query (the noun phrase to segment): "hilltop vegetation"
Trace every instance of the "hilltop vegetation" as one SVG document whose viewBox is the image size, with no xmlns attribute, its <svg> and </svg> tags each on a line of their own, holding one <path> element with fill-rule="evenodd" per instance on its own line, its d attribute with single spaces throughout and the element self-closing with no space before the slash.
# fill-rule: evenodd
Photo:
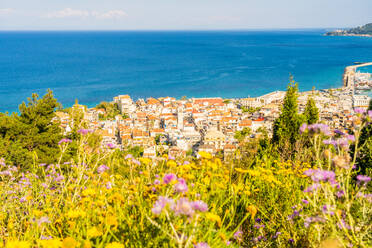
<svg viewBox="0 0 372 248">
<path fill-rule="evenodd" d="M 252 139 L 243 139 L 250 134 L 248 129 L 240 133 L 241 139 L 240 148 L 230 160 L 223 161 L 205 152 L 200 152 L 197 157 L 175 157 L 164 155 L 154 160 L 142 157 L 139 152 L 122 151 L 112 146 L 100 147 L 94 134 L 79 124 L 80 117 L 74 118 L 73 133 L 64 137 L 57 131 L 59 141 L 49 132 L 50 138 L 44 134 L 55 127 L 49 122 L 57 103 L 50 93 L 38 100 L 34 96 L 27 105 L 23 104 L 20 116 L 1 116 L 20 122 L 24 128 L 18 132 L 18 123 L 5 128 L 5 119 L 2 123 L 0 141 L 9 145 L 1 147 L 14 155 L 1 154 L 5 159 L 0 160 L 0 247 L 41 247 L 45 248 L 64 247 L 103 247 L 112 248 L 135 247 L 194 247 L 198 248 L 215 247 L 372 247 L 371 223 L 372 205 L 370 178 L 371 174 L 371 133 L 372 111 L 356 110 L 352 127 L 349 133 L 331 129 L 326 125 L 317 122 L 318 112 L 313 101 L 309 99 L 304 116 L 297 113 L 297 85 L 293 81 L 289 86 L 280 117 L 275 123 L 274 139 L 269 139 L 267 135 Z M 25 160 L 18 165 L 16 149 L 21 149 L 38 154 L 31 161 Z M 27 150 L 25 140 L 35 145 L 32 151 Z M 45 144 L 51 144 L 50 152 L 44 149 Z M 31 126 L 33 131 L 27 132 Z"/>
<path fill-rule="evenodd" d="M 372 36 L 372 23 L 370 23 L 363 26 L 358 27 L 345 30 L 338 30 L 326 33 L 327 36 L 338 36 L 357 35 L 363 35 Z"/>
</svg>

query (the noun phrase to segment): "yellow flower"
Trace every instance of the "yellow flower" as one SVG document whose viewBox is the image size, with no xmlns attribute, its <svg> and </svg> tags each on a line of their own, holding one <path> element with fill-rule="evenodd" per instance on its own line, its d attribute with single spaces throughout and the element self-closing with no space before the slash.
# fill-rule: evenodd
<svg viewBox="0 0 372 248">
<path fill-rule="evenodd" d="M 118 227 L 116 226 L 118 226 L 118 222 L 116 217 L 114 216 L 108 216 L 106 220 L 107 225 L 112 226 Z"/>
<path fill-rule="evenodd" d="M 113 242 L 108 244 L 104 247 L 107 248 L 124 248 L 124 245 L 117 242 Z"/>
<path fill-rule="evenodd" d="M 62 244 L 62 248 L 75 248 L 81 245 L 79 245 L 79 244 L 74 238 L 70 237 L 66 237 L 63 241 Z"/>
<path fill-rule="evenodd" d="M 173 160 L 169 160 L 168 162 L 167 160 L 167 166 L 172 167 L 177 167 L 177 163 Z"/>
<path fill-rule="evenodd" d="M 221 220 L 220 216 L 217 215 L 212 213 L 207 213 L 206 216 L 207 219 L 214 222 L 217 222 L 219 227 L 221 227 Z"/>
<path fill-rule="evenodd" d="M 42 240 L 40 241 L 41 247 L 46 248 L 58 248 L 62 247 L 62 242 L 60 240 L 56 239 L 52 239 L 48 240 Z"/>
<path fill-rule="evenodd" d="M 147 165 L 151 163 L 153 161 L 151 159 L 147 158 L 141 158 L 139 159 L 141 163 L 142 161 L 142 164 Z"/>
<path fill-rule="evenodd" d="M 82 192 L 83 197 L 84 196 L 92 196 L 96 194 L 94 193 L 96 193 L 94 189 L 90 188 L 86 189 Z"/>
<path fill-rule="evenodd" d="M 87 230 L 87 235 L 89 238 L 93 238 L 98 237 L 102 235 L 102 232 L 97 229 L 96 227 L 93 227 Z"/>
<path fill-rule="evenodd" d="M 7 242 L 5 247 L 8 248 L 27 248 L 31 247 L 30 243 L 29 243 L 26 241 L 9 241 Z"/>
<path fill-rule="evenodd" d="M 249 171 L 250 170 L 246 170 L 241 168 L 235 168 L 235 172 L 236 171 L 240 173 L 248 173 Z"/>
<path fill-rule="evenodd" d="M 202 151 L 200 151 L 199 154 L 202 158 L 209 159 L 213 158 L 211 157 L 213 156 L 209 153 Z"/>
<path fill-rule="evenodd" d="M 254 219 L 256 214 L 257 214 L 257 208 L 253 205 L 251 205 L 247 207 L 247 211 L 251 214 L 252 221 Z"/>
</svg>

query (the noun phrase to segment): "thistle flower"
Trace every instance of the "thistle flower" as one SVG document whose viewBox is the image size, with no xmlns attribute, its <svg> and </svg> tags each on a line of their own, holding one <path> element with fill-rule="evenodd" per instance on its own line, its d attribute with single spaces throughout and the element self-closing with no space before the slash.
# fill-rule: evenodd
<svg viewBox="0 0 372 248">
<path fill-rule="evenodd" d="M 72 140 L 65 138 L 61 139 L 58 143 L 58 145 L 60 145 L 64 143 L 71 143 L 72 141 Z"/>
<path fill-rule="evenodd" d="M 105 165 L 102 165 L 97 168 L 97 172 L 100 174 L 110 169 L 109 168 L 109 167 Z"/>
<path fill-rule="evenodd" d="M 355 108 L 354 111 L 356 114 L 363 114 L 367 111 L 365 109 L 359 108 Z"/>
<path fill-rule="evenodd" d="M 175 215 L 185 215 L 189 217 L 192 217 L 194 213 L 194 209 L 191 202 L 186 198 L 181 198 L 170 208 L 174 211 Z"/>
<path fill-rule="evenodd" d="M 211 247 L 207 244 L 209 243 L 204 242 L 200 242 L 202 243 L 199 243 L 195 245 L 194 244 L 194 248 L 209 248 Z"/>
<path fill-rule="evenodd" d="M 112 149 L 116 148 L 116 145 L 111 143 L 108 143 L 107 146 L 108 148 Z"/>
<path fill-rule="evenodd" d="M 76 132 L 81 134 L 84 135 L 85 135 L 94 131 L 87 129 L 80 129 Z"/>
<path fill-rule="evenodd" d="M 363 175 L 358 175 L 357 178 L 358 182 L 362 182 L 367 183 L 372 179 L 370 177 Z"/>
<path fill-rule="evenodd" d="M 172 174 L 168 174 L 164 175 L 163 180 L 163 181 L 165 184 L 169 184 L 172 180 L 176 180 L 176 178 L 177 178 L 175 174 L 171 173 Z"/>
<path fill-rule="evenodd" d="M 208 205 L 204 202 L 200 200 L 199 200 L 192 202 L 192 205 L 193 209 L 201 212 L 205 212 L 208 211 Z"/>
<path fill-rule="evenodd" d="M 167 197 L 161 196 L 160 195 L 158 199 L 153 206 L 152 210 L 151 210 L 153 214 L 158 215 L 162 212 L 162 211 L 168 204 L 172 206 L 174 204 L 174 200 Z"/>
<path fill-rule="evenodd" d="M 131 154 L 127 154 L 125 157 L 125 159 L 133 159 L 133 155 Z"/>
<path fill-rule="evenodd" d="M 188 191 L 188 188 L 186 182 L 183 178 L 179 178 L 178 181 L 179 182 L 175 185 L 174 186 L 174 190 L 179 193 L 184 193 Z"/>
<path fill-rule="evenodd" d="M 307 129 L 307 127 L 308 127 L 306 123 L 303 123 L 300 128 L 300 133 L 304 133 Z"/>
</svg>

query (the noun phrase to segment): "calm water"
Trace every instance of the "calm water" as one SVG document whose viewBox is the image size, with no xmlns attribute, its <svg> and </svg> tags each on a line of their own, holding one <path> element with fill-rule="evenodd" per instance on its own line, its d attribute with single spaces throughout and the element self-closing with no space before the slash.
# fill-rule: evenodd
<svg viewBox="0 0 372 248">
<path fill-rule="evenodd" d="M 309 90 L 314 86 L 318 88 L 339 87 L 342 83 L 341 79 L 344 67 L 355 62 L 372 61 L 372 38 L 352 37 L 322 37 L 322 31 L 292 31 L 228 32 L 217 32 L 0 32 L 0 111 L 16 111 L 18 105 L 34 92 L 44 94 L 48 88 L 52 89 L 60 102 L 65 106 L 71 106 L 77 97 L 81 103 L 91 106 L 120 94 L 129 94 L 134 98 L 169 96 L 208 97 L 212 96 L 231 97 L 257 96 L 275 90 L 284 90 L 291 73 L 299 83 L 301 90 Z"/>
</svg>

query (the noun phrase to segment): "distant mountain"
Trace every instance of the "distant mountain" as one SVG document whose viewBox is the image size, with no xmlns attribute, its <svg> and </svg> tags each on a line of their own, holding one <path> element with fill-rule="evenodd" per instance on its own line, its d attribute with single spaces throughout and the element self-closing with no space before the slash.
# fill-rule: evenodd
<svg viewBox="0 0 372 248">
<path fill-rule="evenodd" d="M 372 38 L 372 23 L 370 23 L 363 26 L 358 27 L 345 30 L 337 30 L 330 32 L 328 32 L 324 35 L 331 36 L 371 36 Z"/>
</svg>

